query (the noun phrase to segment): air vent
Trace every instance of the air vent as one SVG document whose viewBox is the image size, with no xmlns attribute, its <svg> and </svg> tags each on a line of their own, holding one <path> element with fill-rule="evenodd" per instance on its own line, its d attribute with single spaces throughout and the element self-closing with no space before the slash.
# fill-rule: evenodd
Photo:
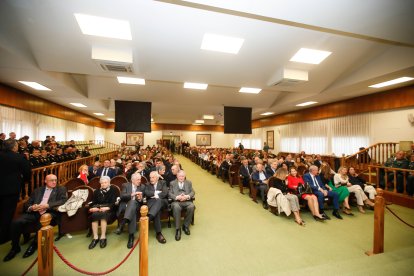
<svg viewBox="0 0 414 276">
<path fill-rule="evenodd" d="M 282 69 L 280 70 L 279 70 L 272 76 L 268 82 L 268 86 L 291 86 L 308 81 L 308 72 L 306 71 L 298 70 L 286 69 Z"/>
<path fill-rule="evenodd" d="M 105 71 L 110 72 L 123 72 L 132 73 L 133 71 L 133 69 L 132 64 L 124 63 L 106 62 L 100 62 L 99 64 L 101 68 Z"/>
</svg>

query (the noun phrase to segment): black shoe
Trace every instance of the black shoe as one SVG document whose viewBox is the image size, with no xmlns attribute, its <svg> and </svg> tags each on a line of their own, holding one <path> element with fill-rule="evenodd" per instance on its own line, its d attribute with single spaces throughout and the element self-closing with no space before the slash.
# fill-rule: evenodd
<svg viewBox="0 0 414 276">
<path fill-rule="evenodd" d="M 91 249 L 92 249 L 96 246 L 99 241 L 99 239 L 93 239 L 90 244 L 88 248 Z"/>
<path fill-rule="evenodd" d="M 178 241 L 181 239 L 181 229 L 176 229 L 175 240 Z"/>
<path fill-rule="evenodd" d="M 32 243 L 28 248 L 25 253 L 24 252 L 23 258 L 25 258 L 29 257 L 34 254 L 34 253 L 37 249 L 37 244 L 33 243 Z"/>
<path fill-rule="evenodd" d="M 330 217 L 324 212 L 320 214 L 327 220 L 330 220 Z"/>
<path fill-rule="evenodd" d="M 322 218 L 319 217 L 314 215 L 315 216 L 313 216 L 316 221 L 322 222 L 326 220 L 322 215 Z"/>
<path fill-rule="evenodd" d="M 156 238 L 159 243 L 165 244 L 166 242 L 166 240 L 162 234 L 163 233 L 157 233 Z"/>
<path fill-rule="evenodd" d="M 115 234 L 120 235 L 123 231 L 123 225 L 121 225 L 118 227 L 117 228 L 114 232 Z"/>
<path fill-rule="evenodd" d="M 16 254 L 17 254 L 21 251 L 20 247 L 16 248 L 12 248 L 9 252 L 4 258 L 3 261 L 5 262 L 9 261 L 14 258 Z"/>
<path fill-rule="evenodd" d="M 190 231 L 189 228 L 183 225 L 183 227 L 182 227 L 184 232 L 186 235 L 190 235 Z"/>
<path fill-rule="evenodd" d="M 92 235 L 92 231 L 93 230 L 89 229 L 87 234 L 86 237 L 91 237 Z"/>
<path fill-rule="evenodd" d="M 101 239 L 100 242 L 100 248 L 105 248 L 107 244 L 107 240 L 105 239 Z"/>
<path fill-rule="evenodd" d="M 263 202 L 263 207 L 264 209 L 268 209 L 268 205 L 266 201 Z"/>
<path fill-rule="evenodd" d="M 332 215 L 339 219 L 343 219 L 341 215 L 340 215 L 338 211 L 333 211 Z"/>
<path fill-rule="evenodd" d="M 134 243 L 134 234 L 130 234 L 129 237 L 127 245 L 127 248 L 130 249 L 133 247 Z"/>
</svg>

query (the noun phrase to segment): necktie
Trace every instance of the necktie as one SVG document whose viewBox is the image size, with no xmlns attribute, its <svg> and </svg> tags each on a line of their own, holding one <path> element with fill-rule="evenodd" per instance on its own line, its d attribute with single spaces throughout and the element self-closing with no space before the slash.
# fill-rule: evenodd
<svg viewBox="0 0 414 276">
<path fill-rule="evenodd" d="M 109 169 L 105 168 L 104 171 L 103 176 L 107 176 L 107 170 Z"/>
<path fill-rule="evenodd" d="M 48 203 L 49 198 L 52 191 L 52 189 L 46 188 L 41 202 L 40 204 L 44 204 Z M 47 211 L 45 210 L 41 210 L 43 211 L 39 211 L 40 215 L 44 214 Z"/>
</svg>

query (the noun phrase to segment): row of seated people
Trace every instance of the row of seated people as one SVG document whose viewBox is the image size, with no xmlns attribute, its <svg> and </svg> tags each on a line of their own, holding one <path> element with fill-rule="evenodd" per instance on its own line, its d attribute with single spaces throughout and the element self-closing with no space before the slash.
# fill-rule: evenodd
<svg viewBox="0 0 414 276">
<path fill-rule="evenodd" d="M 193 202 L 195 193 L 192 187 L 192 182 L 186 179 L 185 171 L 180 170 L 177 175 L 177 179 L 171 183 L 171 188 L 167 188 L 165 181 L 159 179 L 158 172 L 150 172 L 150 182 L 146 185 L 141 183 L 141 174 L 133 174 L 131 182 L 123 183 L 121 194 L 118 187 L 110 184 L 110 179 L 107 175 L 100 177 L 100 188 L 93 191 L 92 201 L 88 203 L 93 238 L 89 246 L 92 250 L 99 242 L 101 249 L 107 246 L 106 234 L 107 222 L 117 216 L 123 217 L 115 233 L 120 234 L 125 224 L 128 224 L 129 237 L 127 247 L 132 248 L 136 229 L 136 220 L 141 204 L 147 204 L 149 208 L 148 214 L 150 221 L 154 221 L 154 228 L 156 232 L 156 239 L 161 243 L 167 243 L 161 232 L 160 212 L 167 206 L 167 197 L 172 200 L 171 206 L 175 223 L 176 233 L 175 238 L 178 242 L 181 238 L 181 210 L 185 208 L 186 212 L 182 228 L 185 234 L 190 235 L 189 226 L 192 220 L 195 208 Z M 36 189 L 25 204 L 23 213 L 13 221 L 10 228 L 12 247 L 8 254 L 4 257 L 3 261 L 10 261 L 21 251 L 20 244 L 20 236 L 29 229 L 33 229 L 36 234 L 40 227 L 39 219 L 42 214 L 49 213 L 52 217 L 52 226 L 60 223 L 62 214 L 58 210 L 58 206 L 64 206 L 67 200 L 67 191 L 65 186 L 57 186 L 57 176 L 50 174 L 45 179 L 45 185 Z M 24 253 L 23 259 L 33 255 L 37 248 L 37 236 Z M 117 195 L 120 195 L 120 204 L 117 204 Z M 99 223 L 101 227 L 101 233 L 98 237 Z"/>
<path fill-rule="evenodd" d="M 405 175 L 403 171 L 389 172 L 386 173 L 384 169 L 380 169 L 379 172 L 379 186 L 383 189 L 391 189 L 396 184 L 396 189 L 398 193 L 404 193 L 404 178 L 406 178 L 406 191 L 409 196 L 414 196 L 414 172 L 410 172 Z M 414 153 L 407 153 L 403 151 L 397 151 L 395 156 L 390 158 L 383 164 L 385 167 L 403 169 L 414 170 Z M 387 178 L 387 187 L 385 187 L 385 178 Z M 394 183 L 394 175 L 396 180 L 396 183 Z M 414 150 L 414 143 L 412 147 Z"/>
</svg>

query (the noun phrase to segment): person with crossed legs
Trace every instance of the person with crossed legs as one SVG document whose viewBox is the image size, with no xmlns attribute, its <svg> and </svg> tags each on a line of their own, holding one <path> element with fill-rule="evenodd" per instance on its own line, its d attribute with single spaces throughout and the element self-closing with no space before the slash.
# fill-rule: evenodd
<svg viewBox="0 0 414 276">
<path fill-rule="evenodd" d="M 332 198 L 334 209 L 332 215 L 339 219 L 343 219 L 339 213 L 339 207 L 338 194 L 330 189 L 328 190 L 323 184 L 318 173 L 318 166 L 312 165 L 309 169 L 309 173 L 306 173 L 303 178 L 305 183 L 311 186 L 313 194 L 317 195 L 320 212 L 321 215 L 327 219 L 330 219 L 328 215 L 324 211 L 324 199 L 326 196 Z"/>
<path fill-rule="evenodd" d="M 194 212 L 195 207 L 192 201 L 194 197 L 195 193 L 191 181 L 185 179 L 186 175 L 184 171 L 180 170 L 177 174 L 177 179 L 171 182 L 170 187 L 169 198 L 173 200 L 173 202 L 171 205 L 172 208 L 176 231 L 175 239 L 178 241 L 181 239 L 181 229 L 180 225 L 181 219 L 181 210 L 184 209 L 186 210 L 186 216 L 185 216 L 182 228 L 186 235 L 190 235 L 189 226 L 192 220 Z"/>
</svg>

